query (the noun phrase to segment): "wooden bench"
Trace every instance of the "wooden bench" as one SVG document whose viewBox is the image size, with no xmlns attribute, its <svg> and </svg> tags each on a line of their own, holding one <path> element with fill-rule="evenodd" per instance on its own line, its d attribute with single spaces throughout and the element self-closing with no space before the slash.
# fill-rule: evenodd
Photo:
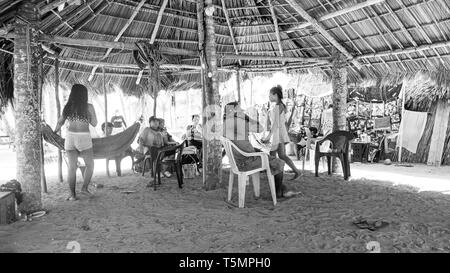
<svg viewBox="0 0 450 273">
<path fill-rule="evenodd" d="M 16 207 L 15 196 L 13 192 L 0 192 L 0 225 L 9 224 L 15 221 L 16 221 Z"/>
</svg>

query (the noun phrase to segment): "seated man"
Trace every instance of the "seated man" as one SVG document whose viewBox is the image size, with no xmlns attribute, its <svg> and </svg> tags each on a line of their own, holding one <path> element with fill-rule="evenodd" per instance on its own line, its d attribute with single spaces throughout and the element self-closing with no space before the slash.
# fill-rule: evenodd
<svg viewBox="0 0 450 273">
<path fill-rule="evenodd" d="M 245 152 L 252 153 L 257 151 L 255 149 L 251 144 L 249 140 L 249 132 L 262 132 L 263 128 L 258 121 L 252 119 L 245 115 L 238 102 L 232 102 L 225 105 L 224 126 L 224 137 L 231 139 L 238 148 Z M 285 162 L 278 158 L 269 155 L 269 163 L 272 174 L 274 175 L 277 198 L 285 197 L 289 197 L 293 195 L 293 193 L 287 190 L 283 183 L 283 175 Z M 260 157 L 246 157 L 236 152 L 234 155 L 238 169 L 242 171 L 246 171 L 258 168 L 260 167 L 262 163 Z"/>
<path fill-rule="evenodd" d="M 150 154 L 150 149 L 153 147 L 157 148 L 161 148 L 169 144 L 169 142 L 165 140 L 159 129 L 160 125 L 159 123 L 159 119 L 153 116 L 149 118 L 149 125 L 151 126 L 145 128 L 140 135 L 138 139 L 139 147 L 139 152 L 146 154 Z M 163 168 L 163 176 L 171 177 L 171 173 L 166 169 Z M 172 154 L 167 154 L 165 155 L 169 156 Z"/>
<path fill-rule="evenodd" d="M 187 128 L 186 137 L 188 140 L 189 146 L 193 146 L 197 147 L 197 149 L 201 150 L 202 146 L 202 127 L 199 123 L 200 119 L 200 115 L 193 115 L 192 118 L 192 124 L 188 125 Z"/>
<path fill-rule="evenodd" d="M 161 133 L 164 139 L 164 142 L 170 145 L 174 145 L 178 144 L 168 132 L 166 127 L 165 126 L 165 120 L 161 118 L 159 120 L 159 130 Z"/>
</svg>

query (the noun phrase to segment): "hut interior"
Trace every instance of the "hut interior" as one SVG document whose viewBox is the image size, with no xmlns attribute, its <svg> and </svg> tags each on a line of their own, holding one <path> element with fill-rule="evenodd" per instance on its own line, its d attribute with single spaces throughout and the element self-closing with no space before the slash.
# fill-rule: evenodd
<svg viewBox="0 0 450 273">
<path fill-rule="evenodd" d="M 306 128 L 316 128 L 321 138 L 329 112 L 333 131 L 350 131 L 354 138 L 350 145 L 351 178 L 353 186 L 342 182 L 334 160 L 332 176 L 314 176 L 313 168 L 303 172 L 303 185 L 288 184 L 303 194 L 277 206 L 316 206 L 325 214 L 338 215 L 332 225 L 370 211 L 362 200 L 372 200 L 365 190 L 376 196 L 384 193 L 376 178 L 378 172 L 391 171 L 399 175 L 387 175 L 400 184 L 411 175 L 425 179 L 424 189 L 435 188 L 449 192 L 450 136 L 450 1 L 444 0 L 97 0 L 0 0 L 0 155 L 0 175 L 0 183 L 15 177 L 22 185 L 23 200 L 18 208 L 24 216 L 51 206 L 57 216 L 71 208 L 48 192 L 63 193 L 62 184 L 53 181 L 65 181 L 65 153 L 43 141 L 42 121 L 54 128 L 74 84 L 83 84 L 89 91 L 89 101 L 96 110 L 99 122 L 90 133 L 101 132 L 101 123 L 107 124 L 118 108 L 129 124 L 144 118 L 139 134 L 145 129 L 151 116 L 163 117 L 176 142 L 181 142 L 193 114 L 200 114 L 204 132 L 213 136 L 202 139 L 201 174 L 178 193 L 163 183 L 161 189 L 192 214 L 186 221 L 194 228 L 193 220 L 202 211 L 210 218 L 231 213 L 222 210 L 223 204 L 237 214 L 232 229 L 238 230 L 238 223 L 246 217 L 223 197 L 228 186 L 229 162 L 222 157 L 221 133 L 223 108 L 228 102 L 238 101 L 247 115 L 263 124 L 267 123 L 268 93 L 271 86 L 282 85 L 287 117 L 293 119 L 288 131 L 291 142 L 285 147 L 289 157 L 308 159 L 302 142 L 306 137 Z M 449 251 L 450 240 L 429 234 L 415 234 L 424 243 L 412 245 L 400 238 L 421 223 L 448 233 L 449 219 L 443 216 L 450 206 L 448 197 L 425 196 L 393 185 L 391 195 L 380 197 L 386 206 L 378 217 L 390 218 L 386 252 L 431 251 Z M 169 203 L 157 198 L 144 206 L 148 189 L 134 181 L 150 180 L 130 173 L 121 178 L 106 178 L 95 171 L 96 185 L 108 184 L 106 191 L 119 199 L 112 212 L 121 214 L 120 205 L 143 206 L 137 210 Z M 265 251 L 364 252 L 360 238 L 354 240 L 343 234 L 351 228 L 340 229 L 332 234 L 349 239 L 335 244 L 327 236 L 328 227 L 319 225 L 320 240 L 303 237 L 301 246 L 294 243 L 266 245 Z M 209 231 L 223 234 L 211 238 L 224 244 L 208 244 L 199 232 L 194 241 L 195 251 L 257 251 L 247 239 L 239 246 L 239 236 L 233 235 L 231 244 L 223 243 L 228 237 L 217 223 Z M 259 225 L 258 215 L 269 215 L 270 191 L 264 184 L 263 205 L 254 200 L 245 204 L 253 209 L 251 225 Z M 136 244 L 96 246 L 88 235 L 85 240 L 88 251 L 113 252 L 130 251 Z M 166 242 L 156 242 L 171 251 L 188 251 L 193 245 L 171 234 Z M 429 211 L 426 202 L 417 206 L 412 199 L 431 201 L 440 208 L 427 218 L 412 220 L 414 213 Z M 173 211 L 176 221 L 164 218 L 156 236 L 163 236 L 160 228 L 183 230 L 181 217 Z M 17 251 L 60 251 L 62 239 L 57 244 L 36 249 L 23 242 Z M 21 240 L 28 239 L 43 229 L 30 231 L 21 226 L 14 238 Z M 423 117 L 421 128 L 411 128 L 412 116 Z M 273 216 L 282 218 L 289 212 L 303 217 L 300 212 L 290 208 Z M 138 192 L 142 202 L 126 200 L 130 192 Z M 408 211 L 405 225 L 392 214 Z M 159 251 L 146 244 L 137 251 Z M 397 209 L 389 210 L 396 198 L 402 202 Z M 271 236 L 272 221 L 261 236 Z M 100 217 L 98 223 L 88 222 L 99 227 L 108 220 Z M 99 202 L 105 208 L 115 202 L 109 200 Z M 207 233 L 208 223 L 201 220 L 202 231 Z M 412 166 L 417 170 L 409 173 L 400 169 Z M 137 225 L 155 225 L 143 219 Z M 9 242 L 0 231 L 0 251 L 2 240 Z M 146 235 L 134 227 L 137 237 Z M 158 208 L 155 213 L 161 216 L 165 208 Z M 87 221 L 87 216 L 79 216 L 76 221 Z M 332 211 L 342 204 L 342 212 Z M 331 203 L 328 207 L 320 206 L 320 202 Z M 121 180 L 127 181 L 128 186 L 121 187 Z M 325 187 L 332 187 L 332 193 L 326 193 Z M 360 196 L 349 198 L 354 190 Z M 253 238 L 248 229 L 242 232 Z M 139 145 L 133 140 L 133 151 Z M 432 186 L 425 181 L 438 181 Z M 313 223 L 304 221 L 303 228 Z M 315 185 L 316 179 L 324 188 Z"/>
</svg>

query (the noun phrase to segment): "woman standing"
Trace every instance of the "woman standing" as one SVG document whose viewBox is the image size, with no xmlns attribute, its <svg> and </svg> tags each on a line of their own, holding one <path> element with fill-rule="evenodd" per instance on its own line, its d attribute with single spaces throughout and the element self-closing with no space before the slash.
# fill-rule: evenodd
<svg viewBox="0 0 450 273">
<path fill-rule="evenodd" d="M 290 140 L 286 126 L 286 117 L 285 117 L 287 110 L 285 105 L 282 101 L 283 96 L 282 89 L 280 85 L 271 88 L 269 98 L 270 102 L 276 103 L 270 111 L 269 115 L 270 119 L 270 127 L 269 135 L 262 142 L 271 142 L 271 149 L 270 154 L 274 156 L 277 154 L 279 158 L 286 162 L 290 168 L 294 171 L 295 175 L 291 180 L 295 179 L 301 174 L 294 164 L 290 158 L 286 155 L 285 144 L 290 142 Z"/>
<path fill-rule="evenodd" d="M 78 158 L 80 155 L 85 162 L 86 168 L 84 172 L 84 182 L 80 193 L 89 194 L 88 188 L 93 174 L 94 165 L 92 140 L 89 129 L 89 124 L 95 127 L 97 124 L 97 120 L 95 111 L 93 105 L 88 103 L 88 96 L 87 89 L 84 85 L 78 84 L 74 84 L 71 90 L 68 101 L 63 110 L 62 116 L 59 119 L 54 132 L 58 132 L 67 120 L 68 122 L 67 133 L 64 146 L 68 159 L 68 181 L 70 190 L 70 194 L 67 200 L 72 201 L 77 200 L 75 191 L 76 187 L 76 174 Z"/>
</svg>

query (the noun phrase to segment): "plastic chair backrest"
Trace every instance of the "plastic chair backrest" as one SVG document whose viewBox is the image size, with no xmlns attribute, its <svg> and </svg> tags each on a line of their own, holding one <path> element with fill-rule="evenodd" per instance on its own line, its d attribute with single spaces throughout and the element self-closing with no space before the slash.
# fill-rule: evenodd
<svg viewBox="0 0 450 273">
<path fill-rule="evenodd" d="M 346 131 L 336 131 L 332 133 L 331 133 L 319 142 L 322 143 L 327 140 L 331 142 L 332 144 L 332 150 L 335 152 L 347 152 L 349 147 L 349 142 L 353 139 L 353 135 L 350 132 Z"/>
<path fill-rule="evenodd" d="M 239 170 L 238 170 L 234 156 L 232 144 L 231 140 L 228 139 L 224 137 L 221 137 L 221 141 L 225 149 L 227 155 L 229 159 L 231 168 L 234 173 L 239 172 Z"/>
</svg>

